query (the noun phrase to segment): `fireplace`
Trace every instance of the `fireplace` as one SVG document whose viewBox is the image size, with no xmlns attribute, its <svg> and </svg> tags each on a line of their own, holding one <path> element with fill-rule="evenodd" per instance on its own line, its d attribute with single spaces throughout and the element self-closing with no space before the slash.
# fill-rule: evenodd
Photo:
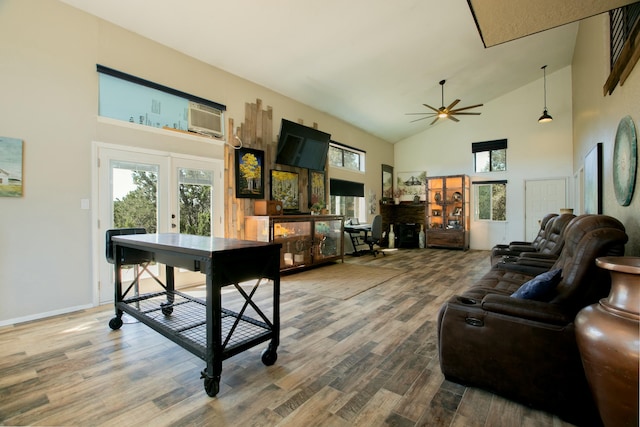
<svg viewBox="0 0 640 427">
<path fill-rule="evenodd" d="M 397 240 L 397 247 L 402 248 L 415 248 L 419 247 L 419 232 L 420 228 L 419 224 L 413 223 L 402 223 L 397 226 L 398 231 L 396 236 Z"/>
</svg>

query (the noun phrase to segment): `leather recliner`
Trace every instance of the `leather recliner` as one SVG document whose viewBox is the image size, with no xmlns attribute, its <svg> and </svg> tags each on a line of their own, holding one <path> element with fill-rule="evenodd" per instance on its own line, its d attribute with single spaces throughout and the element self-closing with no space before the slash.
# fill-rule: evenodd
<svg viewBox="0 0 640 427">
<path fill-rule="evenodd" d="M 624 255 L 624 246 L 628 239 L 623 225 L 614 218 L 602 215 L 581 215 L 571 221 L 565 231 L 565 244 L 552 269 L 562 269 L 561 279 L 552 296 L 544 301 L 510 297 L 512 293 L 536 275 L 513 270 L 499 264 L 493 267 L 467 291 L 451 298 L 441 308 L 438 319 L 438 344 L 441 370 L 447 379 L 470 386 L 482 388 L 534 407 L 554 413 L 576 425 L 600 425 L 599 417 L 586 380 L 575 338 L 574 318 L 580 309 L 597 301 L 608 294 L 610 286 L 610 274 L 594 265 L 596 257 Z"/>
<path fill-rule="evenodd" d="M 497 244 L 492 248 L 490 258 L 490 264 L 493 265 L 500 261 L 506 256 L 517 256 L 523 252 L 536 252 L 544 241 L 548 228 L 549 222 L 559 214 L 551 213 L 544 216 L 540 222 L 540 228 L 535 238 L 531 242 L 525 241 L 512 241 L 508 244 Z"/>
<path fill-rule="evenodd" d="M 503 256 L 501 263 L 508 264 L 516 264 L 527 265 L 533 267 L 539 267 L 539 271 L 531 270 L 538 274 L 551 268 L 555 261 L 559 256 L 564 245 L 564 233 L 568 224 L 576 217 L 572 214 L 561 214 L 550 219 L 546 227 L 544 235 L 536 251 L 525 251 L 512 256 L 507 255 Z"/>
</svg>

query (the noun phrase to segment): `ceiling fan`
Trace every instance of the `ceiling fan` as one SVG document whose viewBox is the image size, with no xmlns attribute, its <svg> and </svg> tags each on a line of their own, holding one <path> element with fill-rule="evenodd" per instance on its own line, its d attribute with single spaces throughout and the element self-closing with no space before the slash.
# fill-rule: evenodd
<svg viewBox="0 0 640 427">
<path fill-rule="evenodd" d="M 452 109 L 461 101 L 458 99 L 454 100 L 449 106 L 445 107 L 444 104 L 444 88 L 445 80 L 442 80 L 438 83 L 441 85 L 442 99 L 441 107 L 437 109 L 427 104 L 422 104 L 426 107 L 434 111 L 431 112 L 415 113 L 406 113 L 406 115 L 424 115 L 426 116 L 411 121 L 411 123 L 428 118 L 435 117 L 435 118 L 431 123 L 431 125 L 441 118 L 447 118 L 459 123 L 459 119 L 453 116 L 460 115 L 479 115 L 482 113 L 476 112 L 468 112 L 464 111 L 467 110 L 478 107 L 483 106 L 483 103 L 456 109 Z"/>
</svg>

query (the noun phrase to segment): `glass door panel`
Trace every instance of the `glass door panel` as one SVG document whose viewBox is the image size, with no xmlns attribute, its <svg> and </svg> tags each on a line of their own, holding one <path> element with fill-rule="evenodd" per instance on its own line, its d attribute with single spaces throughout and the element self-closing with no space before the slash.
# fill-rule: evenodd
<svg viewBox="0 0 640 427">
<path fill-rule="evenodd" d="M 99 168 L 98 173 L 98 243 L 97 250 L 99 290 L 98 303 L 113 301 L 113 265 L 107 263 L 105 255 L 105 233 L 107 229 L 142 227 L 149 233 L 165 233 L 170 232 L 223 237 L 224 233 L 222 219 L 223 208 L 222 175 L 222 160 L 214 160 L 153 154 L 142 152 L 100 147 L 97 152 Z M 175 283 L 177 288 L 202 283 L 203 275 L 197 272 L 175 270 Z M 155 280 L 145 273 L 140 278 L 140 292 L 145 292 L 147 287 L 156 288 Z M 150 272 L 164 280 L 165 268 L 161 265 L 151 265 Z M 126 269 L 123 278 L 125 286 L 132 281 L 136 273 L 134 268 Z"/>
<path fill-rule="evenodd" d="M 179 232 L 189 234 L 208 236 L 212 236 L 212 203 L 213 181 L 213 172 L 199 169 L 182 168 L 178 168 L 179 217 Z"/>
</svg>

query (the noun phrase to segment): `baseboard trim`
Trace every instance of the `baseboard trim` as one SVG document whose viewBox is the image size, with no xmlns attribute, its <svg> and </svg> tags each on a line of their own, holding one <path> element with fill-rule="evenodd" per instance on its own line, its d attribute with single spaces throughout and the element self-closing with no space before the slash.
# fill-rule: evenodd
<svg viewBox="0 0 640 427">
<path fill-rule="evenodd" d="M 69 313 L 77 311 L 89 309 L 95 306 L 91 304 L 77 306 L 64 308 L 64 309 L 50 311 L 48 312 L 39 313 L 32 315 L 15 318 L 12 319 L 0 320 L 0 327 L 8 326 L 46 318 Z"/>
</svg>

